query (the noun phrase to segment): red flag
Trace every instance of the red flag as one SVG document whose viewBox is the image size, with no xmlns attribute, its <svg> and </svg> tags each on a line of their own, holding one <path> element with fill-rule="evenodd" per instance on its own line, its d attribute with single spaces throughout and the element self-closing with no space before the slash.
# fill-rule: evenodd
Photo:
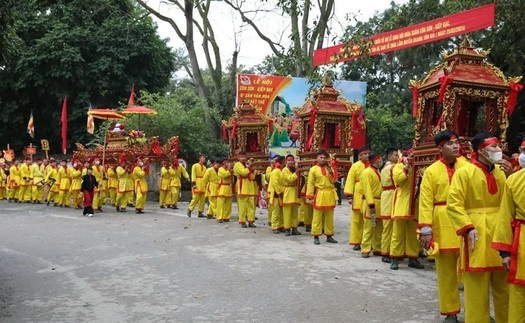
<svg viewBox="0 0 525 323">
<path fill-rule="evenodd" d="M 134 88 L 134 84 L 132 84 L 132 87 L 127 107 L 130 108 L 134 106 L 135 96 Z"/>
<path fill-rule="evenodd" d="M 68 119 L 67 114 L 67 96 L 65 96 L 63 101 L 61 117 L 62 127 L 61 135 L 62 139 L 62 146 L 63 154 L 66 154 L 67 148 L 67 123 Z"/>
</svg>

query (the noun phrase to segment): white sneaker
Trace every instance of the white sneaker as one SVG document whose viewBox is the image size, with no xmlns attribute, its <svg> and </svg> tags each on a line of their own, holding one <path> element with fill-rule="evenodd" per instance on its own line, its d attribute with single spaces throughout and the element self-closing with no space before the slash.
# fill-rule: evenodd
<svg viewBox="0 0 525 323">
<path fill-rule="evenodd" d="M 95 216 L 93 215 L 95 214 L 89 214 L 86 216 L 91 217 Z"/>
</svg>

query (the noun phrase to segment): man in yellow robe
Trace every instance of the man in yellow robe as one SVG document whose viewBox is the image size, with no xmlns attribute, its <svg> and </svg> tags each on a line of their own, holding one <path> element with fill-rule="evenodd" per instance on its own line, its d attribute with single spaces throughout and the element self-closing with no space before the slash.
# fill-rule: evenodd
<svg viewBox="0 0 525 323">
<path fill-rule="evenodd" d="M 15 203 L 18 202 L 19 195 L 20 181 L 20 170 L 19 161 L 15 159 L 14 159 L 9 169 L 8 188 L 8 200 L 9 202 L 14 201 Z"/>
<path fill-rule="evenodd" d="M 428 167 L 423 174 L 419 197 L 419 226 L 421 233 L 421 244 L 423 248 L 428 249 L 432 247 L 439 252 L 434 256 L 435 260 L 438 285 L 438 294 L 440 313 L 446 317 L 444 322 L 458 322 L 457 315 L 461 310 L 458 280 L 457 266 L 459 255 L 460 240 L 457 236 L 452 223 L 448 215 L 446 202 L 452 177 L 456 170 L 466 165 L 468 163 L 456 158 L 460 156 L 458 135 L 450 130 L 444 130 L 435 135 L 434 140 L 440 152 L 441 158 Z"/>
<path fill-rule="evenodd" d="M 373 255 L 381 255 L 381 238 L 383 226 L 378 213 L 381 209 L 381 198 L 382 190 L 380 173 L 378 169 L 382 161 L 381 159 L 381 155 L 371 152 L 369 155 L 369 161 L 370 165 L 362 172 L 361 178 L 361 182 L 364 195 L 364 210 L 363 217 L 364 215 L 363 235 L 361 248 L 362 258 L 368 258 L 373 249 Z"/>
<path fill-rule="evenodd" d="M 136 164 L 133 170 L 133 177 L 135 181 L 135 185 L 134 186 L 136 199 L 135 204 L 136 214 L 143 214 L 145 206 L 148 190 L 148 185 L 146 179 L 146 175 L 149 175 L 149 165 L 144 165 L 144 163 L 141 159 L 137 159 Z"/>
<path fill-rule="evenodd" d="M 352 205 L 349 238 L 349 244 L 354 246 L 353 249 L 357 251 L 361 250 L 362 237 L 363 233 L 363 224 L 364 224 L 362 208 L 363 200 L 363 194 L 361 182 L 361 173 L 368 167 L 369 149 L 365 147 L 359 150 L 359 160 L 352 165 L 348 173 L 345 184 L 344 193 L 348 198 L 348 203 Z"/>
<path fill-rule="evenodd" d="M 521 169 L 507 178 L 505 185 L 500 210 L 500 215 L 496 221 L 496 231 L 493 238 L 492 247 L 499 251 L 502 261 L 503 267 L 508 271 L 509 295 L 509 311 L 508 322 L 512 323 L 525 322 L 525 238 L 524 240 L 525 223 L 525 153 L 521 152 L 519 162 Z"/>
<path fill-rule="evenodd" d="M 309 169 L 306 197 L 306 202 L 312 205 L 313 209 L 313 217 L 311 234 L 314 238 L 314 244 L 320 245 L 319 236 L 324 233 L 327 237 L 326 241 L 329 243 L 338 243 L 333 237 L 335 233 L 333 219 L 334 211 L 337 201 L 337 193 L 334 184 L 336 180 L 334 171 L 328 163 L 328 154 L 323 150 L 317 151 L 317 164 Z"/>
<path fill-rule="evenodd" d="M 29 203 L 31 200 L 32 187 L 31 166 L 31 159 L 26 157 L 20 167 L 20 185 L 19 192 L 18 196 L 19 202 L 24 202 Z"/>
<path fill-rule="evenodd" d="M 117 206 L 116 202 L 118 183 L 118 178 L 116 173 L 115 166 L 111 165 L 107 166 L 106 171 L 108 179 L 108 192 L 111 205 L 116 207 Z"/>
<path fill-rule="evenodd" d="M 311 229 L 313 217 L 313 209 L 311 204 L 307 203 L 306 202 L 307 179 L 307 172 L 306 174 L 301 176 L 300 181 L 301 179 L 301 194 L 299 211 L 301 216 L 302 213 L 305 228 L 305 232 L 311 232 Z"/>
<path fill-rule="evenodd" d="M 282 170 L 282 181 L 284 186 L 283 199 L 283 214 L 284 228 L 286 231 L 285 236 L 298 235 L 302 234 L 297 230 L 298 224 L 298 210 L 300 203 L 299 180 L 300 180 L 296 171 L 296 163 L 293 155 L 290 154 L 286 156 L 286 166 Z"/>
<path fill-rule="evenodd" d="M 230 161 L 226 158 L 221 159 L 221 165 L 218 170 L 218 175 L 219 179 L 217 201 L 217 208 L 216 217 L 218 223 L 229 222 L 231 217 L 231 213 L 233 192 L 233 178 Z"/>
<path fill-rule="evenodd" d="M 34 203 L 42 204 L 44 186 L 45 172 L 45 167 L 42 163 L 42 159 L 37 159 L 35 163 L 31 167 L 31 172 L 33 181 L 32 188 L 32 193 L 31 198 Z"/>
<path fill-rule="evenodd" d="M 264 177 L 265 179 L 266 198 L 269 202 L 270 195 L 269 194 L 269 185 L 271 177 L 271 174 L 273 170 L 274 166 L 274 159 L 270 159 L 270 165 L 266 168 Z M 267 223 L 271 228 L 271 223 L 273 211 L 273 207 L 268 201 L 267 210 Z"/>
<path fill-rule="evenodd" d="M 193 210 L 198 206 L 198 217 L 201 218 L 205 217 L 204 213 L 205 197 L 205 193 L 206 193 L 204 184 L 203 179 L 204 174 L 206 170 L 206 166 L 204 165 L 206 161 L 206 156 L 201 153 L 198 157 L 198 162 L 193 165 L 191 173 L 192 189 L 192 199 L 188 207 L 187 216 L 190 217 Z"/>
<path fill-rule="evenodd" d="M 169 166 L 167 161 L 163 160 L 161 163 L 160 177 L 159 186 L 159 207 L 162 208 L 168 207 L 169 208 L 173 206 L 171 198 L 172 197 L 170 188 L 170 184 L 172 176 L 170 173 L 171 166 Z"/>
<path fill-rule="evenodd" d="M 46 172 L 45 182 L 49 185 L 49 189 L 48 194 L 46 198 L 47 199 L 46 203 L 48 207 L 52 201 L 54 206 L 58 206 L 59 186 L 60 181 L 59 180 L 57 165 L 57 161 L 53 159 L 48 166 Z"/>
<path fill-rule="evenodd" d="M 247 164 L 247 157 L 245 151 L 240 151 L 238 154 L 238 160 L 233 167 L 233 174 L 237 177 L 236 187 L 238 211 L 238 220 L 243 228 L 251 227 L 255 227 L 254 223 L 255 221 L 255 200 L 257 196 L 257 185 L 255 181 L 255 175 L 249 161 Z"/>
<path fill-rule="evenodd" d="M 169 170 L 170 180 L 169 184 L 170 192 L 170 198 L 173 209 L 178 209 L 178 204 L 181 187 L 182 186 L 181 179 L 182 176 L 189 181 L 189 174 L 183 166 L 178 163 L 178 159 L 176 158 L 172 165 L 170 165 Z"/>
<path fill-rule="evenodd" d="M 398 159 L 398 150 L 395 148 L 388 148 L 386 152 L 387 160 L 381 171 L 381 183 L 382 187 L 380 216 L 383 226 L 383 230 L 381 238 L 381 249 L 382 261 L 386 263 L 391 263 L 390 254 L 390 247 L 392 234 L 393 224 L 391 220 L 392 206 L 395 188 L 393 180 L 393 168 Z"/>
<path fill-rule="evenodd" d="M 68 166 L 66 160 L 61 161 L 61 166 L 58 171 L 59 185 L 59 189 L 58 204 L 62 207 L 70 207 L 71 193 L 70 194 L 71 180 L 71 173 L 73 169 Z"/>
<path fill-rule="evenodd" d="M 7 176 L 6 172 L 7 166 L 4 162 L 3 160 L 1 161 L 0 162 L 0 200 L 3 200 L 7 198 Z"/>
<path fill-rule="evenodd" d="M 212 161 L 212 166 L 207 169 L 203 178 L 206 189 L 206 194 L 209 200 L 209 204 L 207 212 L 207 219 L 214 219 L 217 212 L 217 205 L 218 187 L 220 179 L 218 175 L 218 170 L 221 164 L 216 160 Z"/>
<path fill-rule="evenodd" d="M 70 171 L 71 183 L 70 190 L 72 203 L 75 209 L 81 209 L 82 202 L 83 196 L 80 191 L 81 187 L 83 173 L 82 164 L 80 161 L 76 160 L 73 163 L 73 168 L 71 172 Z M 86 163 L 85 168 L 92 166 L 88 163 Z"/>
<path fill-rule="evenodd" d="M 282 199 L 284 191 L 284 185 L 282 181 L 282 169 L 284 166 L 284 156 L 277 156 L 274 163 L 274 167 L 270 176 L 269 189 L 268 188 L 269 200 L 269 204 L 272 205 L 272 232 L 276 234 L 281 232 L 285 232 L 284 227 L 284 221 L 282 211 Z"/>
<path fill-rule="evenodd" d="M 409 164 L 409 158 L 412 158 L 412 153 L 409 151 L 405 157 L 393 167 L 393 178 L 396 189 L 394 193 L 393 208 L 391 217 L 393 224 L 390 254 L 391 259 L 391 269 L 395 270 L 399 269 L 399 259 L 403 259 L 406 255 L 409 259 L 408 267 L 420 269 L 424 268 L 417 259 L 419 255 L 419 243 L 416 231 L 418 225 L 414 210 L 410 210 L 411 200 L 411 188 L 412 184 L 410 179 L 413 171 Z"/>
<path fill-rule="evenodd" d="M 130 199 L 133 195 L 133 187 L 130 166 L 127 165 L 121 160 L 118 167 L 117 165 L 116 172 L 118 180 L 117 192 L 116 203 L 116 208 L 117 212 L 126 212 L 126 208 Z"/>
<path fill-rule="evenodd" d="M 473 150 L 470 163 L 457 170 L 452 179 L 447 200 L 447 211 L 458 236 L 461 236 L 463 241 L 460 245 L 460 269 L 463 273 L 465 304 L 465 322 L 490 322 L 490 306 L 489 295 L 492 291 L 495 316 L 496 322 L 508 322 L 508 286 L 506 282 L 507 274 L 502 265 L 501 259 L 497 251 L 491 247 L 492 241 L 500 213 L 500 205 L 506 178 L 500 167 L 513 169 L 509 162 L 501 163 L 502 155 L 498 140 L 493 134 L 482 132 L 473 137 L 471 144 Z"/>
</svg>

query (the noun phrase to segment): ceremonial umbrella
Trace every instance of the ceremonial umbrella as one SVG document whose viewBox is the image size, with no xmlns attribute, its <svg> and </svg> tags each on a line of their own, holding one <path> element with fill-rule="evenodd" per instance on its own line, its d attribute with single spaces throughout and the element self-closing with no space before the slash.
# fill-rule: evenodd
<svg viewBox="0 0 525 323">
<path fill-rule="evenodd" d="M 140 130 L 140 114 L 156 115 L 158 111 L 151 109 L 144 106 L 133 106 L 125 109 L 121 111 L 121 113 L 128 114 L 137 114 L 139 115 L 138 120 L 138 129 L 136 130 Z"/>
<path fill-rule="evenodd" d="M 121 113 L 121 112 L 114 110 L 106 108 L 100 108 L 96 109 L 90 109 L 88 112 L 88 116 L 91 116 L 98 119 L 107 120 L 105 121 L 114 120 L 122 120 L 126 119 L 126 116 Z M 103 153 L 102 160 L 102 161 L 103 166 L 105 161 L 106 139 L 106 133 L 104 133 Z"/>
</svg>

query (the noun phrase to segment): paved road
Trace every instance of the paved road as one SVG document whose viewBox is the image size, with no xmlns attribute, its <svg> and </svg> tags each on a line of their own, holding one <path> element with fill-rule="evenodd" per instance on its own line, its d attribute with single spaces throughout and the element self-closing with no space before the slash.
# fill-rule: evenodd
<svg viewBox="0 0 525 323">
<path fill-rule="evenodd" d="M 338 206 L 336 210 L 336 245 L 324 243 L 316 247 L 309 235 L 286 237 L 282 234 L 274 235 L 266 225 L 266 210 L 258 210 L 257 229 L 244 229 L 234 222 L 219 224 L 215 221 L 185 216 L 187 203 L 183 203 L 180 210 L 162 210 L 152 203 L 147 205 L 146 214 L 118 213 L 109 210 L 92 218 L 82 217 L 81 211 L 27 204 L 10 204 L 0 200 L 0 322 L 368 322 L 439 322 L 435 274 L 425 259 L 426 270 L 407 269 L 405 260 L 399 271 L 393 271 L 376 256 L 365 260 L 348 246 L 348 206 Z"/>
</svg>

